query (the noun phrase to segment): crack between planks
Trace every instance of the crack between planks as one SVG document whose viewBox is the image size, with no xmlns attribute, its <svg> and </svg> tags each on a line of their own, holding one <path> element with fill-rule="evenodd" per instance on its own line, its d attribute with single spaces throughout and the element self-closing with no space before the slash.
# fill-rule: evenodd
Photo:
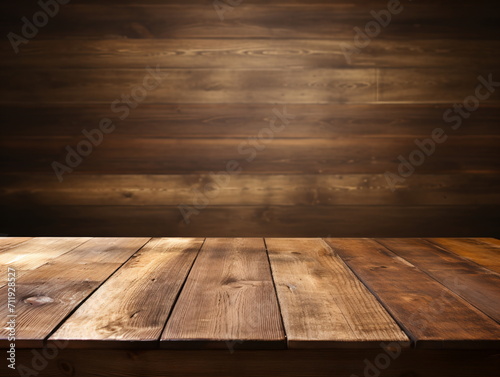
<svg viewBox="0 0 500 377">
<path fill-rule="evenodd" d="M 499 273 L 468 258 L 456 253 L 452 250 L 439 245 L 428 239 L 424 238 L 417 238 L 420 240 L 430 245 L 434 248 L 440 250 L 442 250 L 471 264 L 482 269 L 484 269 L 493 274 L 500 275 Z"/>
<path fill-rule="evenodd" d="M 420 268 L 416 265 L 405 258 L 396 253 L 393 249 L 380 243 L 377 239 L 373 240 L 378 243 L 384 247 L 392 253 L 398 257 L 413 265 L 417 270 L 425 274 L 440 285 L 453 295 L 467 303 L 467 304 L 481 313 L 496 323 L 498 323 L 497 319 L 486 313 L 479 307 L 470 301 L 465 297 L 459 293 L 456 292 L 428 272 Z M 418 239 L 427 243 L 436 249 L 444 251 L 449 253 L 448 250 L 424 239 L 420 238 Z M 470 261 L 454 253 L 450 254 L 455 255 L 466 262 Z M 496 272 L 492 271 L 492 274 L 498 275 Z M 479 268 L 485 268 L 481 266 L 477 265 Z M 475 262 L 471 261 L 475 266 Z"/>
<path fill-rule="evenodd" d="M 154 239 L 150 237 L 148 241 L 147 241 L 140 247 L 118 267 L 104 280 L 86 297 L 82 300 L 57 324 L 43 340 L 43 346 L 45 347 L 51 336 L 55 334 L 74 313 L 87 301 L 92 297 L 95 292 L 96 292 L 109 280 L 127 263 L 138 253 L 147 245 Z M 94 237 L 81 244 L 82 245 L 91 240 L 96 238 Z"/>
<path fill-rule="evenodd" d="M 159 337 L 156 341 L 157 345 L 157 349 L 161 349 L 161 340 L 162 336 L 171 317 L 182 292 L 188 280 L 192 270 L 200 254 L 203 247 L 206 242 L 207 238 L 204 238 L 202 243 L 199 248 L 197 253 L 190 267 L 182 284 L 177 293 L 170 310 L 164 323 L 160 333 Z"/>
<path fill-rule="evenodd" d="M 265 238 L 262 238 L 263 240 L 267 258 L 268 262 L 268 266 L 272 281 L 276 300 L 277 302 L 280 318 L 283 331 L 286 349 L 289 349 L 288 342 L 288 338 L 284 321 L 283 317 L 282 310 L 275 281 L 270 259 L 269 252 Z"/>
<path fill-rule="evenodd" d="M 329 247 L 340 259 L 346 266 L 354 275 L 366 288 L 375 298 L 380 304 L 388 314 L 400 328 L 405 335 L 409 338 L 411 344 L 409 345 L 413 348 L 416 348 L 417 343 L 417 339 L 409 329 L 400 321 L 393 314 L 389 307 L 384 302 L 381 298 L 359 275 L 351 266 L 340 254 L 336 253 L 334 248 L 326 242 L 324 238 L 321 238 L 325 245 Z"/>
</svg>

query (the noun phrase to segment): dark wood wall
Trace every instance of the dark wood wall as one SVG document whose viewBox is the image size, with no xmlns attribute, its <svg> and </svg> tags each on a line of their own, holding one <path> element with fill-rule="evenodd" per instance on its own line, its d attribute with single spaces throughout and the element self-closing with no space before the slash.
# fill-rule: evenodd
<svg viewBox="0 0 500 377">
<path fill-rule="evenodd" d="M 443 119 L 444 111 L 475 93 L 479 74 L 500 81 L 500 8 L 494 1 L 400 1 L 404 8 L 349 64 L 342 53 L 346 43 L 353 45 L 354 29 L 374 19 L 370 12 L 387 9 L 387 1 L 365 0 L 244 0 L 220 20 L 211 0 L 72 0 L 15 54 L 6 36 L 10 32 L 21 33 L 23 15 L 30 19 L 40 8 L 36 1 L 2 2 L 0 61 L 1 184 L 0 193 L 0 233 L 12 235 L 188 236 L 499 236 L 500 214 L 500 111 L 500 87 L 455 131 Z M 110 118 L 116 128 L 60 183 L 51 166 L 53 161 L 64 163 L 67 146 L 75 147 L 84 137 L 81 130 L 97 128 L 102 118 Z M 383 173 L 397 172 L 399 154 L 407 157 L 416 147 L 413 140 L 429 138 L 434 129 L 442 127 L 449 138 L 392 192 Z M 147 67 L 161 67 L 162 83 L 123 120 L 109 106 L 143 82 Z M 285 109 L 294 118 L 268 142 L 255 144 L 259 149 L 251 162 L 248 144 L 269 126 L 277 111 Z M 234 159 L 243 170 L 216 188 L 212 172 L 220 172 Z M 195 200 L 200 211 L 184 221 L 178 205 L 192 206 Z M 211 197 L 203 209 L 202 192 Z"/>
</svg>

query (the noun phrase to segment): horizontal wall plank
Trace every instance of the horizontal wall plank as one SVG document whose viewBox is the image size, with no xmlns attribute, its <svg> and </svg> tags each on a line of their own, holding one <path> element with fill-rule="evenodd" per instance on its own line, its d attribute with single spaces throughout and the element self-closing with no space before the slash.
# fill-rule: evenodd
<svg viewBox="0 0 500 377">
<path fill-rule="evenodd" d="M 241 205 L 270 206 L 290 206 L 299 205 L 322 206 L 351 205 L 448 205 L 452 206 L 469 205 L 500 205 L 500 196 L 497 189 L 500 184 L 500 178 L 497 173 L 487 174 L 424 175 L 416 174 L 408 180 L 398 185 L 395 193 L 391 191 L 385 177 L 379 174 L 367 175 L 359 174 L 337 175 L 233 175 L 229 180 L 208 174 L 177 175 L 71 175 L 66 177 L 63 183 L 59 183 L 54 175 L 5 175 L 1 177 L 0 202 L 11 205 L 23 206 L 28 198 L 38 206 L 70 205 L 85 206 L 99 205 L 132 206 L 175 206 L 181 204 L 191 205 L 205 195 L 209 194 L 211 206 L 236 206 Z"/>
<path fill-rule="evenodd" d="M 488 101 L 498 101 L 500 97 L 498 94 L 498 82 L 500 82 L 500 72 L 496 69 L 489 69 L 485 67 L 478 70 L 466 70 L 459 68 L 451 67 L 447 69 L 422 69 L 418 68 L 410 69 L 378 69 L 378 100 L 382 102 L 410 102 L 415 103 L 428 102 L 430 98 L 435 99 L 440 99 L 435 102 L 459 102 L 461 105 L 466 97 L 472 96 L 476 97 L 476 87 L 481 86 L 481 95 L 489 95 Z M 494 87 L 485 88 L 483 82 L 491 81 L 495 82 Z M 478 76 L 482 76 L 484 81 L 478 80 Z M 465 117 L 470 117 L 469 113 Z"/>
<path fill-rule="evenodd" d="M 412 39 L 411 44 L 407 41 L 397 40 L 375 39 L 369 45 L 358 53 L 344 54 L 344 50 L 347 44 L 354 45 L 352 39 L 304 40 L 261 40 L 240 38 L 242 39 L 129 39 L 75 40 L 70 43 L 65 40 L 35 40 L 23 46 L 21 54 L 14 54 L 10 48 L 0 48 L 0 67 L 7 68 L 46 69 L 63 68 L 108 69 L 112 68 L 129 69 L 133 68 L 140 69 L 152 64 L 151 59 L 164 68 L 210 68 L 233 69 L 252 68 L 257 69 L 281 67 L 306 69 L 360 67 L 390 67 L 394 68 L 411 67 L 439 67 L 462 66 L 495 68 L 500 57 L 500 41 L 444 39 L 438 40 L 428 40 Z"/>
<path fill-rule="evenodd" d="M 153 74 L 145 68 L 138 70 L 84 70 L 86 69 L 14 71 L 0 73 L 3 84 L 0 90 L 0 103 L 7 103 L 106 103 L 110 105 L 116 100 L 123 101 L 121 95 L 142 99 L 141 103 L 316 103 L 374 102 L 376 98 L 376 75 L 374 69 L 315 69 L 306 71 L 298 69 L 284 70 L 279 68 L 259 70 L 220 70 L 204 69 L 197 70 L 175 69 L 154 69 Z M 119 103 L 115 112 L 124 117 L 123 107 L 130 108 L 123 103 Z M 147 87 L 157 89 L 146 91 L 143 87 L 146 78 Z M 151 58 L 151 67 L 157 67 L 156 60 Z M 137 106 L 137 101 L 132 98 L 132 106 Z"/>
<path fill-rule="evenodd" d="M 224 13 L 224 19 L 222 23 L 212 4 L 150 4 L 146 6 L 141 4 L 121 5 L 101 3 L 97 4 L 69 4 L 42 30 L 40 37 L 45 39 L 96 38 L 296 38 L 354 38 L 353 27 L 364 28 L 365 24 L 374 19 L 369 12 L 387 9 L 387 2 L 358 3 L 357 7 L 347 2 L 337 2 L 330 4 L 312 4 L 306 3 L 294 6 L 284 3 L 280 5 L 265 3 L 256 4 L 244 1 L 236 9 Z M 403 11 L 393 17 L 392 21 L 380 34 L 380 38 L 407 38 L 415 36 L 432 39 L 437 35 L 468 39 L 496 39 L 496 26 L 499 16 L 490 6 L 475 4 L 453 6 L 433 2 L 421 3 L 405 1 Z M 20 18 L 26 14 L 31 15 L 39 8 L 33 5 L 29 6 L 12 7 L 0 17 L 2 35 L 21 28 Z"/>
<path fill-rule="evenodd" d="M 427 236 L 458 237 L 469 234 L 479 237 L 498 237 L 498 224 L 500 220 L 500 207 L 492 205 L 484 206 L 333 206 L 297 206 L 289 207 L 267 206 L 241 206 L 207 207 L 198 214 L 187 216 L 190 223 L 186 223 L 178 207 L 144 206 L 40 206 L 23 207 L 2 205 L 3 216 L 0 222 L 0 229 L 15 236 L 32 235 L 40 235 L 147 236 L 161 236 L 252 237 L 284 237 L 292 235 L 296 237 L 323 237 L 328 235 L 350 237 L 423 237 Z M 57 219 L 57 227 L 54 227 L 54 219 Z"/>
<path fill-rule="evenodd" d="M 0 73 L 4 84 L 0 89 L 0 103 L 9 104 L 32 102 L 45 104 L 64 103 L 105 103 L 110 105 L 116 100 L 120 100 L 122 95 L 134 96 L 141 103 L 205 103 L 216 104 L 220 103 L 309 104 L 334 103 L 373 103 L 377 102 L 400 103 L 411 102 L 432 104 L 437 103 L 463 102 L 466 97 L 475 94 L 479 74 L 486 78 L 490 75 L 498 82 L 500 75 L 498 69 L 471 70 L 463 67 L 452 69 L 435 68 L 391 69 L 372 68 L 326 69 L 241 69 L 235 70 L 213 69 L 160 69 L 152 75 L 147 69 L 114 69 L 90 70 L 84 69 L 46 70 L 40 69 L 25 71 L 11 70 Z M 500 96 L 495 93 L 482 102 L 498 103 Z M 115 113 L 126 114 L 120 108 L 129 106 L 118 103 Z M 148 87 L 156 89 L 146 91 L 143 86 L 146 78 Z M 137 101 L 132 98 L 132 106 L 137 107 Z M 156 67 L 156 63 L 152 58 L 151 65 Z"/>
<path fill-rule="evenodd" d="M 121 138 L 106 134 L 105 140 L 74 169 L 79 173 L 122 174 L 176 174 L 216 172 L 226 170 L 228 161 L 236 161 L 244 173 L 285 174 L 363 174 L 367 173 L 384 174 L 386 170 L 397 174 L 400 154 L 406 159 L 417 148 L 412 137 L 406 139 L 380 138 L 374 140 L 357 137 L 329 139 L 290 140 L 256 141 L 256 145 L 242 139 L 204 140 L 194 140 Z M 451 137 L 444 143 L 437 146 L 435 153 L 414 170 L 420 173 L 494 173 L 500 169 L 500 161 L 494 158 L 500 145 L 500 138 L 487 136 L 483 137 Z M 48 174 L 53 174 L 52 162 L 66 163 L 67 147 L 76 148 L 79 140 L 67 138 L 58 139 L 46 138 L 16 139 L 0 140 L 0 167 L 4 173 L 34 172 Z"/>
<path fill-rule="evenodd" d="M 443 119 L 443 114 L 453 105 L 449 104 L 325 104 L 321 105 L 311 104 L 306 105 L 296 104 L 277 105 L 263 104 L 168 104 L 160 105 L 142 104 L 130 111 L 129 116 L 123 120 L 118 120 L 119 114 L 112 111 L 110 104 L 67 104 L 47 105 L 18 103 L 14 105 L 0 105 L 0 123 L 5 126 L 0 130 L 2 137 L 82 137 L 82 131 L 97 128 L 101 119 L 109 117 L 116 121 L 117 128 L 112 134 L 130 137 L 153 138 L 240 138 L 257 137 L 261 130 L 268 127 L 276 115 L 275 110 L 282 114 L 286 113 L 293 117 L 285 128 L 275 134 L 275 138 L 334 138 L 342 136 L 385 137 L 390 136 L 402 136 L 429 137 L 434 128 L 450 126 Z M 484 103 L 471 117 L 465 120 L 461 128 L 450 133 L 457 135 L 500 135 L 500 105 Z"/>
</svg>

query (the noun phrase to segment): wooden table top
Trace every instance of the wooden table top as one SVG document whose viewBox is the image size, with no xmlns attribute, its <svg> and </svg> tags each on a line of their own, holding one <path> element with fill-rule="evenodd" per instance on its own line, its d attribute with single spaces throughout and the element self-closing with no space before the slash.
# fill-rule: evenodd
<svg viewBox="0 0 500 377">
<path fill-rule="evenodd" d="M 279 349 L 377 348 L 382 343 L 396 342 L 403 347 L 465 349 L 479 348 L 500 349 L 500 240 L 485 238 L 383 239 L 183 238 L 0 238 L 0 262 L 3 271 L 0 277 L 0 297 L 8 297 L 8 269 L 15 270 L 16 283 L 15 304 L 17 348 L 43 347 L 44 342 L 69 341 L 68 348 L 135 348 L 202 349 L 208 348 Z M 0 347 L 5 349 L 9 343 L 6 333 L 2 332 Z M 0 317 L 7 318 L 9 314 L 7 305 L 1 305 Z"/>
</svg>

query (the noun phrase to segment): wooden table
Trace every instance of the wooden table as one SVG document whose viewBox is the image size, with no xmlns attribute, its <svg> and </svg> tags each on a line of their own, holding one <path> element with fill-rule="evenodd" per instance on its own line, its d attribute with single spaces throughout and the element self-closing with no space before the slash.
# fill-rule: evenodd
<svg viewBox="0 0 500 377">
<path fill-rule="evenodd" d="M 0 243 L 0 262 L 3 271 L 0 277 L 1 297 L 7 301 L 9 269 L 15 270 L 16 360 L 18 371 L 10 371 L 3 356 L 0 375 L 19 375 L 21 366 L 40 376 L 269 376 L 497 376 L 500 366 L 500 241 L 495 239 L 385 239 L 139 238 L 1 238 Z M 3 354 L 11 346 L 4 329 L 0 341 Z M 1 317 L 7 320 L 9 307 L 1 304 Z"/>
</svg>

